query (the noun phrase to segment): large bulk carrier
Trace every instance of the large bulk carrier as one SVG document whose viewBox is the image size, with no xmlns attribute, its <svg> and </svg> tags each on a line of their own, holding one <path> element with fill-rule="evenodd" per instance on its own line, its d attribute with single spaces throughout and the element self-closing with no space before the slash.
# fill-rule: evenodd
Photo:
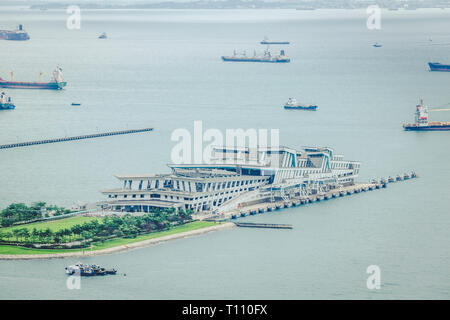
<svg viewBox="0 0 450 320">
<path fill-rule="evenodd" d="M 415 123 L 411 124 L 403 124 L 404 129 L 408 131 L 446 131 L 450 130 L 450 122 L 428 121 L 428 113 L 429 111 L 427 107 L 423 105 L 423 100 L 421 100 L 419 105 L 416 106 L 415 119 Z M 443 111 L 448 109 L 436 109 L 430 111 Z"/>
<path fill-rule="evenodd" d="M 235 50 L 233 56 L 222 56 L 222 60 L 224 61 L 235 62 L 255 62 L 278 63 L 288 63 L 290 62 L 290 58 L 285 54 L 284 50 L 281 50 L 279 54 L 273 55 L 271 54 L 269 50 L 265 50 L 264 55 L 260 56 L 256 55 L 256 51 L 252 57 L 247 56 L 245 52 L 242 54 L 237 54 Z"/>
<path fill-rule="evenodd" d="M 50 82 L 42 82 L 42 79 L 38 82 L 21 82 L 13 81 L 13 74 L 11 71 L 11 81 L 7 81 L 0 77 L 0 87 L 16 88 L 35 89 L 44 89 L 59 90 L 66 86 L 67 82 L 63 81 L 62 72 L 61 68 L 57 67 L 53 73 L 53 77 Z"/>
</svg>

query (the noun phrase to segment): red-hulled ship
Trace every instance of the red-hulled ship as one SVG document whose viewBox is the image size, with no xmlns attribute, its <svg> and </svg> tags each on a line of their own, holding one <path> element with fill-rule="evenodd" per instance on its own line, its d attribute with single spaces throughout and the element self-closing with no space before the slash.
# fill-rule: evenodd
<svg viewBox="0 0 450 320">
<path fill-rule="evenodd" d="M 428 121 L 428 112 L 429 112 L 427 107 L 423 105 L 423 100 L 421 100 L 419 105 L 416 106 L 415 123 L 411 124 L 403 124 L 404 129 L 408 131 L 446 131 L 450 130 L 450 122 Z M 446 109 L 435 109 L 429 111 L 449 111 Z"/>
<path fill-rule="evenodd" d="M 11 81 L 4 80 L 0 76 L 0 87 L 16 88 L 35 89 L 44 89 L 59 90 L 66 86 L 67 82 L 63 81 L 62 74 L 62 68 L 57 67 L 53 73 L 53 77 L 50 82 L 42 82 L 42 79 L 38 82 L 21 82 L 13 81 L 13 74 L 11 71 Z"/>
</svg>

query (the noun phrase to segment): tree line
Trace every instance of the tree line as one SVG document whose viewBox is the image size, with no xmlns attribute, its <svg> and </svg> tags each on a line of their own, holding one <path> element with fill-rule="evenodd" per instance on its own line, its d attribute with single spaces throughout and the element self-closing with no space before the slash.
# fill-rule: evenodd
<svg viewBox="0 0 450 320">
<path fill-rule="evenodd" d="M 118 237 L 124 237 L 133 238 L 140 234 L 167 229 L 173 225 L 187 222 L 191 220 L 192 211 L 180 211 L 174 215 L 174 209 L 155 209 L 151 212 L 140 216 L 135 216 L 128 214 L 121 216 L 114 215 L 103 218 L 101 222 L 95 220 L 81 224 L 77 224 L 69 228 L 64 228 L 57 231 L 54 231 L 49 228 L 41 230 L 26 228 L 14 228 L 13 230 L 5 232 L 0 231 L 0 240 L 5 241 L 12 241 L 28 243 L 51 243 L 58 244 L 79 241 L 91 242 L 102 241 L 109 238 Z"/>
<path fill-rule="evenodd" d="M 7 227 L 12 225 L 16 223 L 32 221 L 41 219 L 47 217 L 51 214 L 54 216 L 59 216 L 73 212 L 71 210 L 53 205 L 48 205 L 44 202 L 37 202 L 29 206 L 22 203 L 15 203 L 11 204 L 0 212 L 0 225 L 3 227 Z"/>
</svg>

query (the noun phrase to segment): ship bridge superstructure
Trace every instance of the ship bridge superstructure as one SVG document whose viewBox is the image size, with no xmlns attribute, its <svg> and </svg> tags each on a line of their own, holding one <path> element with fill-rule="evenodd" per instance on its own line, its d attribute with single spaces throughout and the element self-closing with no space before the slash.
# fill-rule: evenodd
<svg viewBox="0 0 450 320">
<path fill-rule="evenodd" d="M 299 150 L 283 146 L 277 147 L 270 147 L 262 146 L 254 148 L 221 146 L 213 148 L 210 163 L 194 164 L 169 164 L 170 173 L 162 174 L 138 175 L 115 175 L 121 181 L 121 187 L 116 189 L 101 190 L 108 198 L 108 207 L 115 211 L 148 212 L 153 208 L 173 208 L 198 212 L 220 212 L 228 208 L 257 201 L 267 201 L 272 198 L 304 193 L 313 193 L 322 190 L 352 184 L 359 173 L 359 162 L 344 160 L 342 155 L 335 155 L 333 149 L 326 147 L 304 147 Z"/>
</svg>

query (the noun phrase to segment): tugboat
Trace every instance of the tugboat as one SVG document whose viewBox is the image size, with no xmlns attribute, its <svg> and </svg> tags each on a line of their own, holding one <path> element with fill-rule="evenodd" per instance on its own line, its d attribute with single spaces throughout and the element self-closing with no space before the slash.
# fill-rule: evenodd
<svg viewBox="0 0 450 320">
<path fill-rule="evenodd" d="M 88 265 L 80 263 L 76 264 L 65 268 L 66 272 L 67 275 L 71 275 L 90 276 L 116 275 L 117 271 L 118 270 L 113 269 L 106 269 L 97 265 Z"/>
<path fill-rule="evenodd" d="M 30 38 L 27 32 L 24 30 L 22 25 L 20 24 L 17 28 L 16 30 L 0 30 L 0 39 L 9 40 L 22 41 L 29 40 Z"/>
<path fill-rule="evenodd" d="M 62 74 L 62 69 L 58 67 L 54 70 L 52 80 L 49 82 L 42 82 L 41 77 L 42 73 L 40 73 L 40 82 L 19 82 L 13 81 L 13 72 L 11 72 L 11 81 L 4 80 L 0 76 L 0 87 L 18 88 L 35 89 L 46 89 L 59 90 L 66 86 L 67 82 L 63 81 Z"/>
<path fill-rule="evenodd" d="M 105 32 L 104 32 L 97 38 L 102 39 L 107 39 L 107 36 Z"/>
<path fill-rule="evenodd" d="M 415 119 L 415 123 L 411 124 L 403 124 L 404 130 L 409 131 L 450 131 L 450 122 L 431 121 L 430 123 L 428 120 L 428 112 L 429 112 L 428 108 L 423 104 L 423 100 L 421 98 L 420 104 L 416 106 Z M 433 109 L 429 111 L 449 111 L 450 109 Z"/>
<path fill-rule="evenodd" d="M 237 54 L 235 50 L 233 56 L 222 56 L 222 60 L 224 61 L 237 62 L 255 62 L 278 63 L 288 63 L 290 62 L 290 58 L 285 54 L 284 50 L 281 50 L 279 54 L 275 55 L 272 55 L 268 49 L 266 49 L 263 56 L 257 56 L 255 52 L 253 57 L 248 57 L 245 52 L 245 50 L 243 54 Z"/>
<path fill-rule="evenodd" d="M 298 101 L 294 98 L 289 98 L 285 105 L 284 106 L 285 109 L 307 110 L 312 111 L 316 111 L 317 109 L 317 105 L 307 105 L 296 102 Z"/>
<path fill-rule="evenodd" d="M 3 92 L 1 92 L 0 97 L 0 110 L 13 109 L 15 109 L 15 105 L 12 102 L 11 97 L 5 96 L 7 95 Z"/>
</svg>

